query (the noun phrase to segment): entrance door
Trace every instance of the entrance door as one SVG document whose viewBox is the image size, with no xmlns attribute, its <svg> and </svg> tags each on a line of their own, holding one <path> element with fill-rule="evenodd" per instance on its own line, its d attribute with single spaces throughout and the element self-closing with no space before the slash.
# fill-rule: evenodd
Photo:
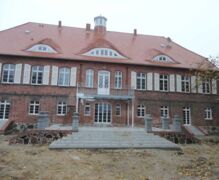
<svg viewBox="0 0 219 180">
<path fill-rule="evenodd" d="M 183 119 L 184 125 L 191 125 L 191 112 L 190 107 L 183 107 Z"/>
<path fill-rule="evenodd" d="M 111 123 L 111 117 L 112 109 L 110 104 L 106 103 L 99 103 L 95 104 L 95 113 L 94 122 L 97 123 Z"/>
<path fill-rule="evenodd" d="M 106 71 L 99 71 L 98 74 L 98 94 L 105 95 L 109 95 L 110 91 L 110 72 Z"/>
</svg>

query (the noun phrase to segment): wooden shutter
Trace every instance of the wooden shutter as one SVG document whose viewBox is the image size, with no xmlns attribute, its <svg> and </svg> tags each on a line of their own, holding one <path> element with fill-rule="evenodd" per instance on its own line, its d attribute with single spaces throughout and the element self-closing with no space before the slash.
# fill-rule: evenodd
<svg viewBox="0 0 219 180">
<path fill-rule="evenodd" d="M 25 64 L 24 67 L 23 83 L 24 84 L 29 84 L 30 82 L 30 78 L 31 66 L 29 64 Z"/>
<path fill-rule="evenodd" d="M 160 83 L 159 80 L 160 82 L 159 78 L 160 80 L 159 75 L 158 73 L 154 73 L 154 87 L 155 91 L 159 91 L 160 89 Z"/>
<path fill-rule="evenodd" d="M 71 70 L 70 85 L 71 86 L 76 86 L 77 76 L 77 67 L 72 67 Z"/>
<path fill-rule="evenodd" d="M 2 63 L 0 63 L 0 82 L 1 80 L 1 73 L 2 67 Z"/>
<path fill-rule="evenodd" d="M 170 76 L 170 92 L 175 92 L 175 76 L 176 75 L 172 74 Z"/>
<path fill-rule="evenodd" d="M 49 83 L 50 67 L 51 66 L 44 66 L 43 79 L 43 83 L 44 85 L 48 85 Z"/>
<path fill-rule="evenodd" d="M 212 94 L 217 94 L 217 80 L 216 79 L 212 79 Z"/>
<path fill-rule="evenodd" d="M 177 92 L 182 92 L 182 79 L 181 75 L 176 75 L 176 77 L 177 87 L 176 85 Z"/>
<path fill-rule="evenodd" d="M 152 73 L 147 73 L 147 90 L 153 90 L 153 80 Z"/>
<path fill-rule="evenodd" d="M 22 68 L 22 64 L 16 64 L 15 68 L 15 72 L 14 83 L 18 83 L 18 85 L 21 81 L 21 74 Z"/>
<path fill-rule="evenodd" d="M 196 88 L 197 90 L 196 80 L 196 76 L 191 76 L 191 91 L 192 93 L 196 93 L 197 92 Z"/>
<path fill-rule="evenodd" d="M 136 89 L 136 72 L 135 71 L 131 71 L 131 87 L 132 89 Z"/>
<path fill-rule="evenodd" d="M 58 79 L 58 67 L 56 66 L 52 66 L 52 76 L 51 85 L 57 85 Z"/>
<path fill-rule="evenodd" d="M 197 81 L 198 89 L 198 93 L 203 93 L 203 89 L 201 88 L 203 88 L 202 84 L 202 80 L 200 78 L 196 79 L 199 81 Z"/>
</svg>

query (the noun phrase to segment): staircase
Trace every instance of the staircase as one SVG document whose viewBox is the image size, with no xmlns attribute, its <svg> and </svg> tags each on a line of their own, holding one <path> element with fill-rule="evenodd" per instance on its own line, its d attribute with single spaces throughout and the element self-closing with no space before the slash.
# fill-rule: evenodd
<svg viewBox="0 0 219 180">
<path fill-rule="evenodd" d="M 196 127 L 192 125 L 184 125 L 185 128 L 188 132 L 196 137 L 204 136 L 205 134 L 200 130 Z"/>
<path fill-rule="evenodd" d="M 116 149 L 133 148 L 137 148 L 160 149 L 170 149 L 179 150 L 180 148 L 179 146 L 165 139 L 150 133 L 145 133 L 144 128 L 127 128 L 107 127 L 80 127 L 79 132 L 66 136 L 61 139 L 57 140 L 50 144 L 49 148 L 52 149 L 77 149 L 77 148 L 81 149 L 85 148 L 86 149 Z"/>
<path fill-rule="evenodd" d="M 4 134 L 5 129 L 8 127 L 11 122 L 12 121 L 6 120 L 0 120 L 0 134 Z"/>
</svg>

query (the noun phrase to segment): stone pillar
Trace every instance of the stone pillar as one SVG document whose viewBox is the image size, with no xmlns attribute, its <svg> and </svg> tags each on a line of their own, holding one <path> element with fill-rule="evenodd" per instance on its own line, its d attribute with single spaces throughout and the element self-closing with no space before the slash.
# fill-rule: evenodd
<svg viewBox="0 0 219 180">
<path fill-rule="evenodd" d="M 73 132 L 78 132 L 79 124 L 79 113 L 75 112 L 73 114 L 72 124 L 72 128 Z"/>
<path fill-rule="evenodd" d="M 152 132 L 152 119 L 151 114 L 146 114 L 145 118 L 144 116 L 145 126 L 145 131 L 148 133 Z"/>
<path fill-rule="evenodd" d="M 37 129 L 44 129 L 48 127 L 49 125 L 49 123 L 48 112 L 41 112 L 40 111 L 38 120 L 37 125 Z"/>
<path fill-rule="evenodd" d="M 169 129 L 169 118 L 167 117 L 162 117 L 162 129 Z"/>
<path fill-rule="evenodd" d="M 181 128 L 181 120 L 178 115 L 174 115 L 173 120 L 173 131 L 177 132 L 181 132 L 182 131 Z"/>
</svg>

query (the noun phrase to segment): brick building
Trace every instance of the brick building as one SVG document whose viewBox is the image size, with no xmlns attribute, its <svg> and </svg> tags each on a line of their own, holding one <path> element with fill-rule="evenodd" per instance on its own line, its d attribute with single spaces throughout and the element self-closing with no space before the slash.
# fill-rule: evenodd
<svg viewBox="0 0 219 180">
<path fill-rule="evenodd" d="M 105 17 L 99 16 L 94 19 L 95 23 L 94 29 L 88 24 L 83 28 L 63 27 L 60 21 L 58 25 L 53 25 L 34 23 L 28 23 L 0 32 L 0 121 L 12 120 L 18 122 L 36 122 L 40 110 L 49 112 L 50 123 L 71 123 L 72 112 L 79 111 L 81 124 L 97 124 L 128 125 L 133 126 L 143 124 L 143 118 L 147 112 L 153 116 L 153 125 L 160 125 L 161 117 L 168 116 L 172 122 L 173 115 L 178 114 L 182 119 L 182 124 L 192 124 L 198 126 L 219 125 L 219 99 L 216 80 L 197 81 L 198 77 L 191 73 L 191 69 L 196 69 L 200 63 L 204 62 L 208 63 L 205 58 L 175 43 L 169 38 L 137 34 L 137 29 L 132 33 L 126 33 L 107 31 Z"/>
</svg>

